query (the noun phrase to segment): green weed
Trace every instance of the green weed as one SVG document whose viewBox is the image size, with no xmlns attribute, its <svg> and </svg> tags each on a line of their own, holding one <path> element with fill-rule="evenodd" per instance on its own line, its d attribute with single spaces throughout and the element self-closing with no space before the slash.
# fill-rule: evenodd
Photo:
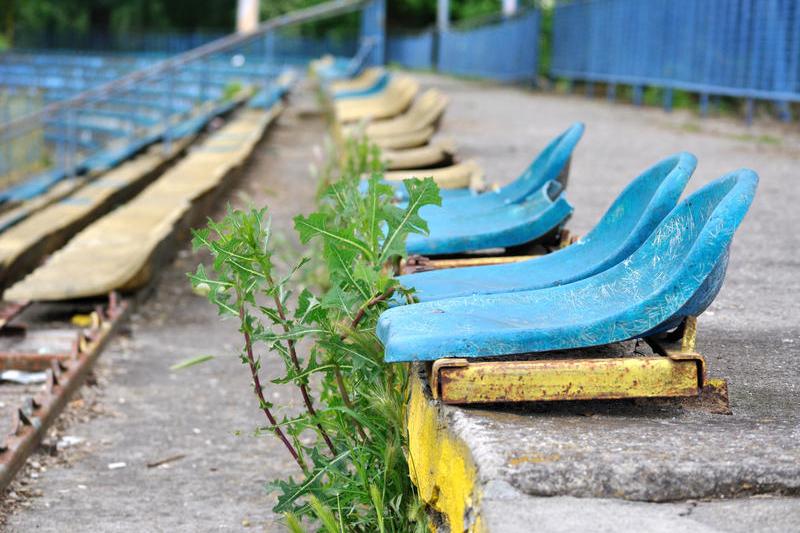
<svg viewBox="0 0 800 533">
<path fill-rule="evenodd" d="M 318 530 L 333 532 L 426 532 L 427 517 L 411 482 L 405 455 L 407 448 L 404 413 L 408 390 L 408 367 L 383 362 L 383 349 L 374 332 L 378 317 L 391 298 L 411 298 L 394 279 L 409 233 L 427 232 L 427 224 L 418 214 L 422 206 L 441 203 L 437 187 L 432 179 L 405 181 L 409 199 L 405 208 L 393 203 L 394 189 L 382 182 L 381 152 L 363 141 L 349 140 L 337 171 L 327 167 L 317 212 L 294 218 L 300 241 L 322 260 L 327 276 L 327 290 L 317 293 L 306 287 L 294 296 L 295 281 L 309 265 L 309 258 L 301 258 L 286 276 L 278 276 L 273 261 L 274 247 L 266 209 L 230 210 L 222 220 L 194 232 L 194 248 L 208 250 L 214 258 L 210 270 L 200 264 L 189 276 L 195 291 L 206 295 L 222 315 L 237 319 L 242 337 L 240 359 L 251 375 L 255 397 L 266 421 L 260 432 L 274 433 L 298 467 L 300 476 L 274 480 L 268 487 L 279 495 L 275 511 L 285 515 L 287 528 L 298 532 L 307 524 Z M 276 413 L 289 411 L 268 401 L 267 387 L 294 387 L 299 391 L 304 407 L 300 413 L 277 418 Z M 260 366 L 266 356 L 283 362 L 284 374 L 268 384 L 260 382 Z M 307 339 L 311 347 L 304 354 L 297 345 Z M 365 190 L 359 189 L 364 175 L 369 176 Z"/>
</svg>

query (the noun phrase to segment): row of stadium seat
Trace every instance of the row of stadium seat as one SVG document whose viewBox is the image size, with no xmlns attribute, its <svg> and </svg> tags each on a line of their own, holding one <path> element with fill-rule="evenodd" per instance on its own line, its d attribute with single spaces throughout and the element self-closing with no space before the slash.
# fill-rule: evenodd
<svg viewBox="0 0 800 533">
<path fill-rule="evenodd" d="M 227 124 L 210 135 L 169 169 L 162 173 L 165 157 L 159 145 L 99 178 L 90 181 L 45 205 L 0 235 L 0 259 L 2 263 L 2 284 L 7 286 L 23 276 L 48 253 L 57 250 L 47 261 L 5 292 L 3 299 L 44 301 L 63 300 L 101 296 L 115 290 L 133 290 L 148 282 L 152 274 L 154 260 L 171 249 L 168 240 L 184 231 L 208 211 L 210 201 L 219 194 L 220 187 L 246 160 L 265 130 L 283 108 L 282 100 L 293 83 L 293 75 L 288 74 L 273 85 L 250 98 L 244 109 L 235 111 Z M 189 139 L 199 130 L 192 126 L 172 148 L 177 154 L 189 144 Z M 132 198 L 123 205 L 108 213 L 122 198 Z"/>
<path fill-rule="evenodd" d="M 401 285 L 412 290 L 417 302 L 409 305 L 398 297 L 380 319 L 377 333 L 384 344 L 387 362 L 499 356 L 590 347 L 666 333 L 703 312 L 714 299 L 723 283 L 731 240 L 753 199 L 759 177 L 750 169 L 739 169 L 719 178 L 678 202 L 698 162 L 690 153 L 678 153 L 659 162 L 639 175 L 623 190 L 593 230 L 573 244 L 536 258 L 465 268 L 437 269 L 400 276 Z M 428 221 L 429 235 L 411 235 L 407 242 L 407 253 L 437 256 L 529 245 L 543 239 L 563 226 L 572 210 L 564 195 L 571 155 L 585 128 L 576 123 L 544 148 L 522 175 L 506 186 L 483 192 L 468 189 L 465 183 L 454 190 L 442 189 L 442 206 L 425 206 L 420 214 Z M 321 60 L 311 65 L 331 103 L 335 125 L 346 135 L 365 134 L 376 143 L 383 133 L 409 133 L 401 125 L 427 127 L 431 124 L 416 124 L 408 113 L 419 86 L 410 76 L 369 69 L 349 77 L 329 60 Z M 452 181 L 437 179 L 438 169 L 417 169 L 409 173 L 419 177 L 432 176 L 445 187 L 453 187 Z M 386 172 L 387 182 L 396 179 L 392 172 Z M 361 120 L 358 129 L 348 125 Z"/>
</svg>

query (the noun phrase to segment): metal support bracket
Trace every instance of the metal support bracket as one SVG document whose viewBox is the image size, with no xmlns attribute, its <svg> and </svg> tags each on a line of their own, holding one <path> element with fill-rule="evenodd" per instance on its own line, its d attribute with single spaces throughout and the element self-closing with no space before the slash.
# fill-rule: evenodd
<svg viewBox="0 0 800 533">
<path fill-rule="evenodd" d="M 434 270 L 505 264 L 519 262 L 539 257 L 554 250 L 550 248 L 541 253 L 518 255 L 480 255 L 435 259 L 429 257 L 417 255 L 409 256 L 401 265 L 402 274 L 408 274 Z M 554 249 L 560 249 L 575 243 L 580 238 L 565 229 L 561 231 L 558 246 Z"/>
<path fill-rule="evenodd" d="M 513 263 L 538 257 L 538 255 L 516 255 L 512 256 L 481 256 L 457 258 L 439 259 L 434 259 L 424 256 L 411 256 L 407 258 L 401 268 L 404 274 L 408 274 L 433 270 L 470 267 Z"/>
</svg>

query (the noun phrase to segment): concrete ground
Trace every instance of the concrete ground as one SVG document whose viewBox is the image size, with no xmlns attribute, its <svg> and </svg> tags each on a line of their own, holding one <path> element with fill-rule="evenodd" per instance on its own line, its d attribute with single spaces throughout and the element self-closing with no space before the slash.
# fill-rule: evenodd
<svg viewBox="0 0 800 533">
<path fill-rule="evenodd" d="M 588 232 L 626 182 L 660 159 L 683 149 L 697 155 L 700 164 L 687 189 L 688 193 L 720 175 L 740 167 L 752 167 L 762 177 L 756 201 L 734 241 L 725 287 L 712 306 L 699 320 L 698 349 L 707 359 L 712 377 L 728 377 L 733 416 L 684 411 L 680 409 L 586 403 L 524 411 L 444 408 L 450 429 L 467 444 L 478 469 L 479 485 L 483 491 L 482 511 L 492 531 L 528 531 L 534 522 L 543 531 L 591 530 L 616 531 L 783 531 L 800 529 L 800 500 L 780 496 L 800 493 L 800 323 L 800 259 L 798 255 L 800 215 L 795 207 L 800 198 L 797 176 L 800 140 L 795 126 L 768 124 L 747 128 L 740 119 L 700 119 L 687 112 L 667 113 L 577 96 L 545 95 L 509 88 L 431 77 L 424 80 L 443 89 L 452 99 L 444 129 L 457 140 L 463 157 L 475 157 L 486 169 L 488 179 L 504 183 L 519 174 L 540 147 L 574 121 L 583 121 L 588 128 L 574 156 L 567 194 L 576 211 L 567 227 L 579 234 Z M 654 504 L 678 499 L 690 502 Z"/>
<path fill-rule="evenodd" d="M 679 149 L 694 152 L 701 161 L 689 191 L 732 169 L 746 165 L 758 171 L 762 179 L 755 204 L 734 242 L 726 285 L 711 309 L 699 321 L 698 348 L 708 359 L 712 375 L 729 378 L 733 416 L 666 410 L 644 411 L 628 406 L 605 408 L 589 406 L 520 412 L 448 408 L 452 428 L 466 441 L 480 470 L 485 522 L 494 531 L 627 531 L 786 531 L 800 528 L 800 501 L 788 496 L 800 488 L 799 400 L 800 354 L 798 240 L 800 189 L 795 182 L 800 142 L 795 126 L 765 125 L 747 129 L 739 119 L 706 119 L 573 96 L 550 95 L 420 74 L 423 84 L 440 86 L 452 99 L 442 129 L 458 143 L 462 157 L 476 157 L 492 180 L 503 182 L 514 178 L 547 141 L 576 120 L 588 126 L 573 161 L 568 197 L 577 209 L 568 227 L 579 234 L 589 230 L 621 188 L 646 167 Z M 262 489 L 265 481 L 294 470 L 274 438 L 252 436 L 261 419 L 252 400 L 248 377 L 235 356 L 238 339 L 233 322 L 218 322 L 214 310 L 191 292 L 183 275 L 198 261 L 184 252 L 163 274 L 152 296 L 133 318 L 129 335 L 115 338 L 100 361 L 96 414 L 76 417 L 61 433 L 84 439 L 64 452 L 61 461 L 38 456 L 17 491 L 39 496 L 25 501 L 8 518 L 9 531 L 143 531 L 281 530 L 269 510 L 274 500 Z M 241 205 L 247 196 L 270 205 L 276 227 L 289 229 L 291 215 L 310 209 L 315 188 L 307 166 L 324 133 L 321 121 L 287 114 L 269 135 L 232 198 Z M 181 372 L 169 372 L 169 366 L 184 358 L 207 353 L 229 355 Z M 691 500 L 656 504 L 647 501 L 668 499 L 684 487 Z M 165 465 L 149 468 L 147 464 L 178 457 Z M 122 462 L 126 466 L 110 470 L 109 464 Z"/>
</svg>

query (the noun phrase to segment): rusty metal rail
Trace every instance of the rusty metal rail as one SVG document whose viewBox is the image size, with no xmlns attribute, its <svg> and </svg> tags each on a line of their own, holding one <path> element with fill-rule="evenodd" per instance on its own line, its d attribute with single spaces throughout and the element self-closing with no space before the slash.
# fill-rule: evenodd
<svg viewBox="0 0 800 533">
<path fill-rule="evenodd" d="M 72 349 L 67 353 L 19 353 L 11 351 L 0 352 L 0 368 L 26 371 L 45 371 L 45 381 L 33 390 L 29 387 L 23 389 L 23 397 L 13 407 L 8 434 L 0 436 L 0 490 L 4 490 L 32 452 L 36 449 L 49 428 L 67 404 L 70 398 L 85 381 L 103 348 L 128 311 L 128 303 L 120 299 L 116 293 L 111 293 L 107 304 L 98 306 L 88 314 L 89 326 L 75 328 L 72 333 Z M 20 316 L 18 310 L 13 317 Z"/>
<path fill-rule="evenodd" d="M 30 305 L 30 301 L 24 301 L 22 302 L 0 302 L 1 307 L 0 310 L 0 332 L 2 332 L 10 322 Z"/>
</svg>

